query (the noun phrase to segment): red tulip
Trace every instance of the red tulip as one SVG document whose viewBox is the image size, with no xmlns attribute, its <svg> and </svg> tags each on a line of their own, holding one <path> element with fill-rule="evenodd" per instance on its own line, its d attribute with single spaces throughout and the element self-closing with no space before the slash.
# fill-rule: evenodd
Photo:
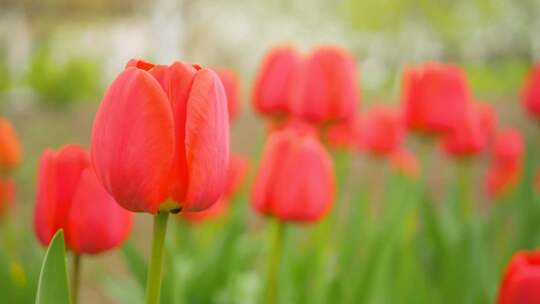
<svg viewBox="0 0 540 304">
<path fill-rule="evenodd" d="M 0 177 L 0 219 L 4 217 L 13 207 L 15 194 L 15 185 L 14 180 L 10 178 Z"/>
<path fill-rule="evenodd" d="M 404 74 L 402 85 L 402 103 L 404 107 L 406 123 L 410 129 L 424 133 L 437 134 L 442 134 L 451 131 L 459 126 L 459 122 L 463 121 L 470 98 L 470 93 L 466 82 L 465 75 L 459 67 L 451 65 L 446 65 L 435 63 L 429 63 L 418 69 L 407 68 Z"/>
<path fill-rule="evenodd" d="M 510 128 L 503 130 L 499 131 L 496 135 L 493 142 L 492 153 L 492 163 L 501 166 L 507 166 L 522 162 L 523 158 L 524 150 L 524 140 L 522 136 L 518 130 Z"/>
<path fill-rule="evenodd" d="M 227 174 L 227 181 L 223 195 L 218 201 L 209 208 L 203 211 L 195 212 L 182 212 L 181 214 L 186 220 L 194 222 L 202 221 L 218 217 L 224 214 L 228 211 L 230 201 L 240 187 L 246 176 L 248 167 L 249 161 L 245 156 L 232 154 L 229 162 L 229 166 Z"/>
<path fill-rule="evenodd" d="M 216 71 L 223 85 L 226 94 L 228 107 L 229 119 L 231 121 L 237 117 L 239 110 L 239 80 L 237 76 L 233 71 L 225 69 L 217 69 Z"/>
<path fill-rule="evenodd" d="M 487 105 L 470 103 L 467 108 L 465 119 L 462 122 L 459 127 L 450 132 L 447 136 L 443 138 L 442 145 L 445 152 L 450 155 L 460 157 L 468 157 L 477 155 L 483 152 L 489 143 L 489 139 L 493 131 L 495 122 L 493 111 Z"/>
<path fill-rule="evenodd" d="M 21 160 L 21 147 L 16 133 L 14 128 L 11 123 L 7 120 L 0 117 L 0 171 L 4 170 L 8 170 L 13 168 L 20 164 Z"/>
<path fill-rule="evenodd" d="M 392 167 L 402 175 L 416 179 L 420 176 L 420 164 L 418 160 L 415 155 L 408 150 L 403 148 L 399 148 L 395 150 L 390 154 L 390 160 Z"/>
<path fill-rule="evenodd" d="M 330 125 L 326 130 L 326 138 L 329 144 L 334 147 L 339 148 L 348 149 L 352 149 L 357 148 L 358 144 L 357 142 L 360 137 L 361 129 L 361 121 L 357 116 L 354 119 L 333 124 Z"/>
<path fill-rule="evenodd" d="M 62 228 L 65 232 L 67 247 L 77 253 L 94 254 L 108 250 L 118 246 L 128 237 L 132 224 L 132 214 L 119 206 L 98 180 L 90 164 L 88 153 L 80 147 L 75 145 L 63 146 L 58 152 L 47 150 L 43 153 L 40 161 L 37 199 L 35 213 L 35 231 L 40 242 L 44 245 L 48 245 L 56 231 Z"/>
<path fill-rule="evenodd" d="M 523 164 L 524 143 L 521 134 L 516 130 L 512 129 L 508 129 L 499 132 L 494 139 L 492 150 L 491 162 L 486 179 L 486 185 L 487 191 L 490 196 L 498 196 L 504 193 L 517 183 Z"/>
<path fill-rule="evenodd" d="M 540 62 L 534 66 L 532 70 L 527 77 L 523 86 L 521 94 L 522 100 L 522 104 L 531 116 L 536 118 L 540 118 Z"/>
<path fill-rule="evenodd" d="M 361 122 L 359 141 L 360 148 L 376 155 L 387 155 L 399 147 L 405 136 L 405 129 L 401 114 L 391 108 L 383 106 L 375 106 L 366 113 Z"/>
<path fill-rule="evenodd" d="M 264 60 L 257 74 L 254 86 L 253 97 L 254 108 L 260 113 L 265 114 L 281 114 L 288 113 L 289 105 L 291 102 L 293 85 L 301 63 L 301 57 L 293 47 L 289 46 L 280 46 L 269 51 Z"/>
<path fill-rule="evenodd" d="M 344 50 L 333 46 L 323 46 L 314 50 L 304 62 L 299 77 L 295 83 L 294 94 L 290 108 L 291 113 L 302 119 L 315 122 L 341 121 L 345 121 L 353 119 L 360 101 L 357 74 L 355 60 L 353 56 Z"/>
<path fill-rule="evenodd" d="M 225 92 L 219 77 L 211 70 L 177 61 L 170 66 L 153 64 L 139 60 L 132 60 L 111 85 L 102 101 L 94 122 L 91 148 L 92 162 L 99 179 L 120 205 L 131 211 L 156 214 L 160 208 L 164 210 L 182 209 L 188 211 L 199 211 L 210 207 L 221 195 L 225 185 L 229 154 L 229 125 Z M 165 203 L 170 198 L 173 202 Z"/>
<path fill-rule="evenodd" d="M 252 194 L 252 202 L 255 209 L 261 213 L 274 216 L 284 221 L 312 222 L 321 219 L 330 209 L 334 200 L 335 190 L 335 178 L 331 158 L 314 134 L 306 128 L 298 128 L 289 126 L 282 130 L 274 132 L 270 136 L 262 158 Z"/>
<path fill-rule="evenodd" d="M 525 252 L 519 252 L 513 255 L 507 267 L 500 286 L 498 296 L 497 304 L 540 304 L 540 250 Z"/>
</svg>

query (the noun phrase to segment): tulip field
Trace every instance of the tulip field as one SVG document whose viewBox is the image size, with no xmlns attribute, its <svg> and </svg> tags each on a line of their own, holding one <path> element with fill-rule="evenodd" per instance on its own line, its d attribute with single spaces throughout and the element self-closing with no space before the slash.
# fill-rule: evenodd
<svg viewBox="0 0 540 304">
<path fill-rule="evenodd" d="M 18 42 L 30 31 L 40 47 L 24 62 L 25 69 L 12 71 L 9 64 L 22 58 L 21 48 L 0 47 L 0 304 L 105 304 L 305 303 L 382 304 L 389 303 L 540 304 L 540 54 L 536 49 L 504 53 L 504 45 L 484 61 L 460 54 L 458 48 L 435 51 L 427 45 L 408 58 L 383 63 L 360 46 L 352 32 L 336 30 L 352 40 L 331 39 L 320 33 L 310 40 L 290 22 L 291 33 L 252 49 L 253 65 L 243 50 L 221 49 L 217 38 L 212 52 L 198 52 L 205 39 L 188 15 L 205 5 L 185 1 L 181 7 L 167 1 L 147 5 L 154 9 L 149 28 L 164 21 L 171 28 L 146 36 L 122 22 L 120 44 L 106 43 L 105 56 L 92 58 L 75 41 L 36 35 L 53 29 L 57 13 L 76 20 L 125 18 L 117 9 L 145 11 L 124 2 L 71 4 L 53 3 L 48 13 L 31 1 L 25 6 L 14 6 L 1 25 L 12 26 Z M 361 43 L 374 42 L 357 27 L 373 30 L 380 23 L 356 10 L 381 8 L 374 1 L 341 3 L 357 13 L 346 14 Z M 464 6 L 429 22 L 445 44 L 457 46 L 453 32 L 458 27 L 451 15 L 472 10 L 465 1 L 456 1 Z M 238 41 L 247 34 L 248 12 L 261 13 L 252 6 L 230 11 L 203 1 L 211 12 L 230 12 L 224 27 L 235 27 Z M 502 1 L 473 1 L 492 19 L 514 7 Z M 422 17 L 443 9 L 401 0 L 393 8 L 405 14 L 411 7 Z M 163 38 L 172 45 L 182 37 L 193 44 L 179 51 L 167 44 L 154 43 L 152 51 L 135 47 L 139 41 Z M 104 32 L 95 23 L 74 36 L 89 37 L 98 49 Z M 55 42 L 87 55 L 55 61 L 70 51 L 53 53 Z M 390 28 L 379 27 L 379 34 L 391 32 L 392 15 L 380 14 Z M 520 28 L 510 21 L 507 32 Z M 0 27 L 0 40 L 10 35 Z M 23 16 L 39 16 L 29 22 Z"/>
</svg>

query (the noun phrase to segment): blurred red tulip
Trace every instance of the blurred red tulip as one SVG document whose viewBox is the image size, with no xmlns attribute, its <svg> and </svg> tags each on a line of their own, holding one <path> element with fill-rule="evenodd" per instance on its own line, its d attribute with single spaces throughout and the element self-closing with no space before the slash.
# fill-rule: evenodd
<svg viewBox="0 0 540 304">
<path fill-rule="evenodd" d="M 57 230 L 61 229 L 65 231 L 67 247 L 77 253 L 96 254 L 117 247 L 129 236 L 132 224 L 132 214 L 119 206 L 112 197 L 102 186 L 91 167 L 88 153 L 80 147 L 75 145 L 68 145 L 63 147 L 57 152 L 48 149 L 43 153 L 40 161 L 37 198 L 35 213 L 35 229 L 37 237 L 42 244 L 46 247 Z"/>
<path fill-rule="evenodd" d="M 524 151 L 524 140 L 520 132 L 516 129 L 508 128 L 509 129 L 500 130 L 496 135 L 493 142 L 492 153 L 492 163 L 503 166 L 511 165 L 522 162 Z"/>
<path fill-rule="evenodd" d="M 361 121 L 360 133 L 358 145 L 361 149 L 376 155 L 387 155 L 399 147 L 405 136 L 405 128 L 401 114 L 389 107 L 383 106 L 375 106 L 368 111 L 363 117 Z"/>
<path fill-rule="evenodd" d="M 507 130 L 500 131 L 495 136 L 491 153 L 491 162 L 486 179 L 486 186 L 488 194 L 493 197 L 500 196 L 517 183 L 523 166 L 524 142 L 520 133 L 514 129 L 505 129 Z"/>
<path fill-rule="evenodd" d="M 4 177 L 0 177 L 0 219 L 7 215 L 13 207 L 15 194 L 15 184 L 12 178 Z"/>
<path fill-rule="evenodd" d="M 223 195 L 218 201 L 209 208 L 205 210 L 197 212 L 182 212 L 181 214 L 186 220 L 194 222 L 202 221 L 221 216 L 228 211 L 230 201 L 240 187 L 246 176 L 249 163 L 249 161 L 247 157 L 240 155 L 236 155 L 232 154 L 229 161 L 229 166 L 227 174 L 227 181 Z"/>
<path fill-rule="evenodd" d="M 431 134 L 443 134 L 453 130 L 459 125 L 465 115 L 467 105 L 470 101 L 470 92 L 463 71 L 457 66 L 434 63 L 427 63 L 423 67 L 415 69 L 409 68 L 405 70 L 402 83 L 402 102 L 404 109 L 405 120 L 409 128 L 415 131 Z"/>
<path fill-rule="evenodd" d="M 239 110 L 240 105 L 239 100 L 239 90 L 240 82 L 237 75 L 231 70 L 225 69 L 216 69 L 216 73 L 217 73 L 224 87 L 227 99 L 229 117 L 229 121 L 233 120 L 237 117 Z"/>
<path fill-rule="evenodd" d="M 540 63 L 537 63 L 532 69 L 532 70 L 526 78 L 521 94 L 523 107 L 527 110 L 530 115 L 535 118 L 540 118 Z"/>
<path fill-rule="evenodd" d="M 284 221 L 310 222 L 315 221 L 325 216 L 332 206 L 335 194 L 335 179 L 332 162 L 330 157 L 313 132 L 305 128 L 297 128 L 293 126 L 289 126 L 270 135 L 260 165 L 252 194 L 252 203 L 254 208 L 261 213 L 274 216 Z"/>
<path fill-rule="evenodd" d="M 211 70 L 178 61 L 169 66 L 153 64 L 139 60 L 132 60 L 111 85 L 102 101 L 94 122 L 91 154 L 93 164 L 99 179 L 120 205 L 131 211 L 156 214 L 160 208 L 164 210 L 182 209 L 188 211 L 199 211 L 209 208 L 221 195 L 225 186 L 229 154 L 229 125 L 225 92 L 219 77 Z M 165 203 L 169 197 L 176 203 Z"/>
<path fill-rule="evenodd" d="M 253 97 L 253 103 L 255 108 L 259 113 L 268 115 L 271 114 L 283 114 L 288 112 L 290 101 L 292 97 L 292 88 L 301 63 L 301 55 L 291 46 L 280 46 L 270 50 L 266 56 L 257 74 L 254 86 Z"/>
<path fill-rule="evenodd" d="M 355 60 L 353 56 L 344 50 L 334 46 L 322 46 L 317 48 L 304 60 L 299 77 L 295 83 L 294 90 L 294 94 L 290 108 L 292 114 L 308 121 L 318 122 L 339 121 L 345 121 L 353 119 L 360 101 L 356 65 Z"/>
<path fill-rule="evenodd" d="M 421 174 L 420 169 L 420 164 L 418 160 L 415 155 L 408 150 L 404 148 L 399 148 L 395 150 L 390 154 L 390 160 L 392 167 L 398 171 L 402 175 L 409 177 L 413 179 L 417 179 Z"/>
<path fill-rule="evenodd" d="M 507 266 L 499 288 L 497 304 L 540 304 L 540 250 L 525 252 L 519 252 L 514 254 Z"/>
<path fill-rule="evenodd" d="M 535 175 L 535 180 L 534 182 L 535 186 L 535 190 L 538 192 L 540 192 L 540 170 L 537 170 L 536 174 Z"/>
<path fill-rule="evenodd" d="M 458 157 L 469 157 L 477 155 L 483 152 L 486 148 L 489 142 L 489 139 L 494 129 L 495 120 L 493 112 L 489 106 L 483 104 L 469 103 L 467 107 L 467 111 L 464 119 L 459 127 L 448 133 L 442 140 L 442 147 L 447 154 Z"/>
<path fill-rule="evenodd" d="M 21 156 L 22 152 L 19 140 L 14 128 L 10 122 L 6 119 L 0 117 L 0 171 L 12 169 L 21 163 Z"/>
<path fill-rule="evenodd" d="M 326 130 L 326 138 L 329 144 L 334 147 L 338 148 L 347 149 L 355 149 L 358 145 L 357 141 L 360 136 L 361 128 L 361 121 L 357 115 L 354 119 L 333 124 L 330 125 Z"/>
</svg>

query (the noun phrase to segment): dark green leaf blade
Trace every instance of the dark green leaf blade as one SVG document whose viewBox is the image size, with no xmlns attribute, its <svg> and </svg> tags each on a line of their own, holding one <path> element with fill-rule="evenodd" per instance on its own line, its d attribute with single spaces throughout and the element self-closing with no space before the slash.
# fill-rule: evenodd
<svg viewBox="0 0 540 304">
<path fill-rule="evenodd" d="M 44 258 L 40 274 L 36 298 L 36 304 L 69 304 L 71 303 L 68 285 L 68 278 L 66 264 L 64 238 L 63 230 L 59 230 L 55 235 L 50 243 Z"/>
</svg>

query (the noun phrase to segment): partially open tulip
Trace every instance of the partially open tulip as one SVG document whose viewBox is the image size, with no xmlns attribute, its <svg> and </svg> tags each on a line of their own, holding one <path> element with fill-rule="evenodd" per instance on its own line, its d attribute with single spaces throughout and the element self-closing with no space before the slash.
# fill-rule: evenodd
<svg viewBox="0 0 540 304">
<path fill-rule="evenodd" d="M 252 194 L 252 203 L 255 209 L 260 213 L 273 216 L 283 221 L 310 222 L 315 221 L 327 214 L 333 203 L 335 192 L 335 177 L 331 158 L 314 133 L 306 128 L 298 128 L 289 126 L 270 135 L 259 168 Z"/>
<path fill-rule="evenodd" d="M 20 164 L 21 160 L 21 148 L 19 140 L 14 128 L 12 124 L 7 120 L 1 117 L 0 118 L 0 172 L 9 170 L 16 166 Z"/>
<path fill-rule="evenodd" d="M 0 219 L 4 217 L 12 208 L 14 203 L 15 191 L 15 184 L 12 178 L 0 177 Z"/>
<path fill-rule="evenodd" d="M 311 54 L 304 60 L 299 77 L 295 83 L 294 97 L 290 106 L 291 113 L 297 117 L 310 121 L 319 123 L 333 121 L 345 121 L 353 119 L 360 101 L 356 64 L 354 57 L 346 51 L 340 48 L 333 46 L 322 46 L 313 50 Z"/>
<path fill-rule="evenodd" d="M 231 157 L 229 161 L 229 166 L 227 174 L 227 183 L 222 197 L 214 204 L 209 208 L 205 210 L 197 212 L 181 212 L 182 217 L 191 222 L 197 222 L 219 217 L 227 213 L 229 206 L 231 200 L 241 186 L 246 176 L 249 162 L 246 156 L 231 154 Z"/>
<path fill-rule="evenodd" d="M 402 84 L 402 101 L 406 123 L 410 129 L 418 132 L 438 135 L 446 133 L 458 127 L 466 112 L 467 105 L 470 101 L 470 94 L 464 73 L 459 67 L 452 65 L 447 65 L 436 63 L 427 63 L 423 67 L 417 68 L 407 68 L 404 73 Z"/>
<path fill-rule="evenodd" d="M 132 214 L 119 206 L 98 180 L 91 166 L 88 153 L 78 145 L 66 145 L 56 152 L 48 149 L 42 154 L 39 167 L 37 198 L 34 219 L 36 235 L 39 240 L 44 246 L 48 245 L 57 230 L 64 229 L 67 247 L 78 254 L 96 254 L 119 246 L 130 234 L 132 223 Z"/>
<path fill-rule="evenodd" d="M 523 106 L 531 116 L 537 119 L 540 119 L 540 62 L 533 67 L 533 68 L 526 78 L 522 89 L 521 96 Z"/>
<path fill-rule="evenodd" d="M 420 163 L 417 157 L 413 153 L 408 150 L 404 148 L 398 148 L 393 151 L 390 155 L 390 162 L 392 166 L 396 171 L 405 176 L 409 177 L 413 179 L 417 179 L 421 174 L 420 167 Z"/>
<path fill-rule="evenodd" d="M 216 71 L 224 87 L 227 99 L 229 118 L 230 121 L 234 120 L 237 116 L 240 108 L 239 97 L 239 84 L 240 82 L 237 75 L 231 70 L 225 69 L 217 69 Z"/>
<path fill-rule="evenodd" d="M 293 86 L 299 70 L 301 62 L 301 56 L 293 47 L 288 45 L 274 48 L 270 50 L 264 59 L 255 79 L 253 94 L 253 103 L 255 108 L 259 113 L 267 115 L 280 115 L 288 113 L 293 91 Z"/>
<path fill-rule="evenodd" d="M 368 111 L 363 117 L 361 121 L 361 125 L 359 133 L 358 143 L 360 148 L 372 154 L 382 156 L 387 155 L 399 147 L 405 136 L 405 129 L 401 113 L 389 107 L 383 106 L 375 106 Z"/>
<path fill-rule="evenodd" d="M 526 252 L 526 251 L 515 253 L 507 266 L 499 288 L 497 304 L 540 304 L 540 250 Z"/>
<path fill-rule="evenodd" d="M 450 132 L 442 139 L 442 146 L 445 152 L 449 155 L 459 157 L 468 157 L 475 156 L 481 153 L 487 148 L 490 137 L 493 132 L 495 121 L 493 111 L 486 105 L 481 104 L 469 103 L 465 117 L 460 126 Z"/>
<path fill-rule="evenodd" d="M 488 194 L 494 197 L 499 196 L 507 191 L 516 184 L 523 167 L 524 149 L 524 141 L 520 133 L 514 129 L 506 129 L 497 133 L 494 139 L 491 154 L 491 162 L 486 179 L 486 186 Z"/>
<path fill-rule="evenodd" d="M 156 65 L 140 60 L 132 60 L 109 87 L 102 101 L 93 125 L 91 156 L 98 178 L 121 206 L 131 211 L 157 214 L 158 210 L 167 211 L 179 210 L 198 211 L 209 208 L 222 194 L 225 186 L 229 155 L 229 126 L 226 95 L 222 84 L 216 73 L 208 69 L 178 61 L 170 65 Z"/>
</svg>

